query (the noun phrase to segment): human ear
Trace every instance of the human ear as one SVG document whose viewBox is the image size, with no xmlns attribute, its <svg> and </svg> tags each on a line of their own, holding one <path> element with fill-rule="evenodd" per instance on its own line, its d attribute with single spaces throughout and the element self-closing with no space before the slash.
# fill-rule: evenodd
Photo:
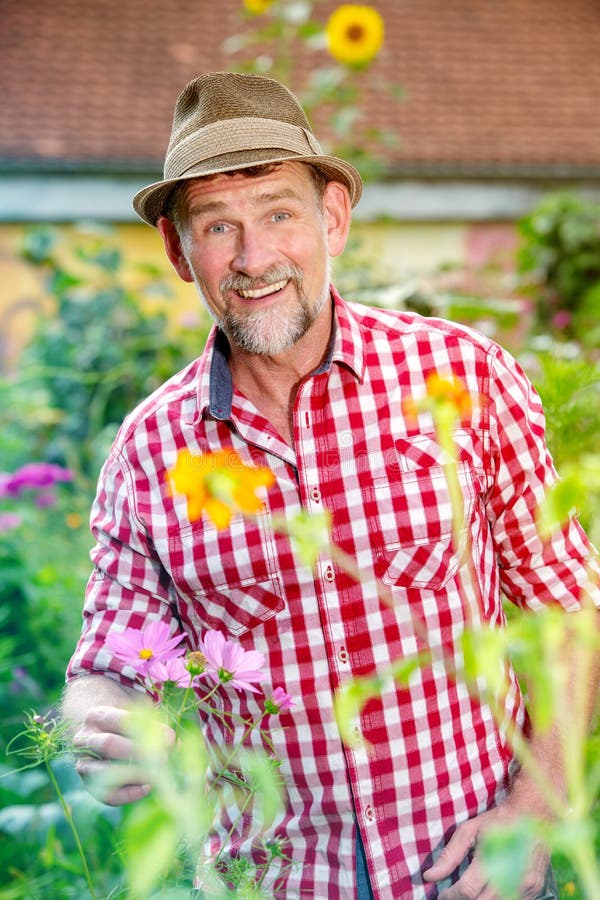
<svg viewBox="0 0 600 900">
<path fill-rule="evenodd" d="M 349 231 L 351 220 L 351 203 L 348 189 L 341 182 L 329 181 L 325 188 L 322 201 L 324 216 L 327 228 L 328 249 L 331 257 L 339 256 L 344 249 Z"/>
<path fill-rule="evenodd" d="M 171 263 L 182 280 L 189 282 L 193 282 L 193 276 L 184 253 L 180 236 L 173 222 L 165 216 L 161 216 L 157 221 L 156 226 L 162 238 L 166 253 Z"/>
</svg>

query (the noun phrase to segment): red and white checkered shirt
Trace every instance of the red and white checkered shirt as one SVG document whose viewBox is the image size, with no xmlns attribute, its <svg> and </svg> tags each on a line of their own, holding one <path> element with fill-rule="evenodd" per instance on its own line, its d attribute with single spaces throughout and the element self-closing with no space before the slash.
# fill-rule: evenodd
<svg viewBox="0 0 600 900">
<path fill-rule="evenodd" d="M 266 657 L 265 695 L 278 686 L 294 697 L 297 705 L 268 722 L 287 788 L 287 805 L 271 831 L 288 839 L 293 865 L 275 892 L 279 898 L 355 898 L 355 827 L 360 827 L 375 899 L 437 897 L 437 887 L 423 883 L 422 875 L 458 823 L 496 804 L 504 796 L 514 771 L 504 729 L 438 661 L 414 673 L 407 688 L 390 683 L 366 706 L 359 725 L 369 747 L 347 748 L 340 739 L 332 711 L 333 693 L 353 676 L 371 673 L 424 647 L 413 619 L 426 623 L 429 646 L 460 664 L 460 636 L 466 621 L 460 586 L 464 573 L 453 544 L 450 500 L 432 420 L 426 412 L 409 422 L 403 414 L 403 400 L 423 397 L 428 374 L 455 375 L 465 384 L 473 400 L 472 420 L 458 429 L 459 471 L 484 619 L 503 623 L 502 595 L 532 611 L 554 602 L 569 610 L 577 608 L 589 544 L 576 521 L 547 544 L 540 543 L 533 512 L 555 475 L 544 440 L 544 421 L 539 399 L 515 361 L 493 342 L 464 327 L 418 315 L 345 304 L 333 290 L 336 322 L 327 363 L 300 383 L 293 411 L 294 449 L 286 444 L 261 413 L 232 386 L 219 332 L 213 331 L 202 356 L 141 404 L 124 422 L 103 470 L 92 515 L 95 569 L 87 593 L 82 637 L 69 667 L 68 677 L 101 672 L 130 684 L 133 671 L 112 656 L 103 644 L 111 628 L 140 627 L 157 617 L 186 632 L 192 649 L 206 630 L 216 628 Z M 188 521 L 185 498 L 169 496 L 164 477 L 184 447 L 196 454 L 233 447 L 246 463 L 270 467 L 276 476 L 264 513 L 254 521 L 235 516 L 227 529 L 218 532 L 209 520 Z M 312 571 L 300 561 L 288 538 L 273 531 L 271 514 L 292 516 L 300 510 L 331 512 L 334 541 L 356 560 L 367 582 L 360 586 L 324 555 Z M 222 684 L 216 696 L 223 709 L 247 718 L 260 715 L 264 698 Z M 505 702 L 505 718 L 523 726 L 526 711 L 515 678 Z M 217 716 L 204 725 L 208 741 L 240 742 L 221 721 Z M 382 603 L 373 586 L 376 577 L 390 587 L 393 605 Z M 239 850 L 249 852 L 250 839 L 240 836 Z"/>
</svg>

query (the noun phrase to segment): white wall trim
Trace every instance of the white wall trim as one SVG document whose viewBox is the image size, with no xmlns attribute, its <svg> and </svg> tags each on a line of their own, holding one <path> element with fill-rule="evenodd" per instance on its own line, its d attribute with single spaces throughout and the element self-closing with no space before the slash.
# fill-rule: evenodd
<svg viewBox="0 0 600 900">
<path fill-rule="evenodd" d="M 408 179 L 387 183 L 369 183 L 354 214 L 357 220 L 366 221 L 384 217 L 400 221 L 454 221 L 513 220 L 523 215 L 534 206 L 543 195 L 552 190 L 574 190 L 595 200 L 600 200 L 600 185 L 583 182 L 521 182 L 508 179 L 500 181 L 441 179 Z M 89 219 L 114 222 L 139 222 L 131 206 L 131 198 L 149 180 L 126 176 L 62 174 L 14 174 L 0 173 L 0 222 L 23 223 L 48 222 L 68 222 Z"/>
</svg>

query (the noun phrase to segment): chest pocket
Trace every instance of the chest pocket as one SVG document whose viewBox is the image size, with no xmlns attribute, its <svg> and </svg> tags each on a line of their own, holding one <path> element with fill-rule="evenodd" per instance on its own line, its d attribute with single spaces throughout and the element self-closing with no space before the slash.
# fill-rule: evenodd
<svg viewBox="0 0 600 900">
<path fill-rule="evenodd" d="M 434 437 L 421 435 L 413 439 L 397 439 L 395 464 L 373 480 L 373 490 L 378 512 L 378 535 L 377 574 L 387 585 L 430 590 L 439 590 L 448 584 L 458 571 L 467 544 L 483 483 L 483 472 L 472 452 L 472 441 L 457 444 L 457 475 L 463 507 L 457 534 L 453 534 L 453 510 L 442 450 Z"/>
<path fill-rule="evenodd" d="M 237 637 L 263 624 L 284 607 L 281 580 L 276 567 L 274 541 L 268 513 L 251 520 L 235 515 L 228 528 L 220 531 L 204 519 L 180 530 L 176 530 L 169 538 L 169 552 L 172 579 L 178 594 L 182 599 L 180 614 L 196 632 L 215 628 Z"/>
</svg>

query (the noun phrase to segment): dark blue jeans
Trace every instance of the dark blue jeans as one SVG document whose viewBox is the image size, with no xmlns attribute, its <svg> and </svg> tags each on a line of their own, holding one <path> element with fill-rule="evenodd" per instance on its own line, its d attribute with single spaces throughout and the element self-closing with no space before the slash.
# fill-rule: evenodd
<svg viewBox="0 0 600 900">
<path fill-rule="evenodd" d="M 373 895 L 368 874 L 364 849 L 362 839 L 358 827 L 356 830 L 357 835 L 356 844 L 356 869 L 358 892 L 358 900 L 373 900 Z"/>
</svg>

